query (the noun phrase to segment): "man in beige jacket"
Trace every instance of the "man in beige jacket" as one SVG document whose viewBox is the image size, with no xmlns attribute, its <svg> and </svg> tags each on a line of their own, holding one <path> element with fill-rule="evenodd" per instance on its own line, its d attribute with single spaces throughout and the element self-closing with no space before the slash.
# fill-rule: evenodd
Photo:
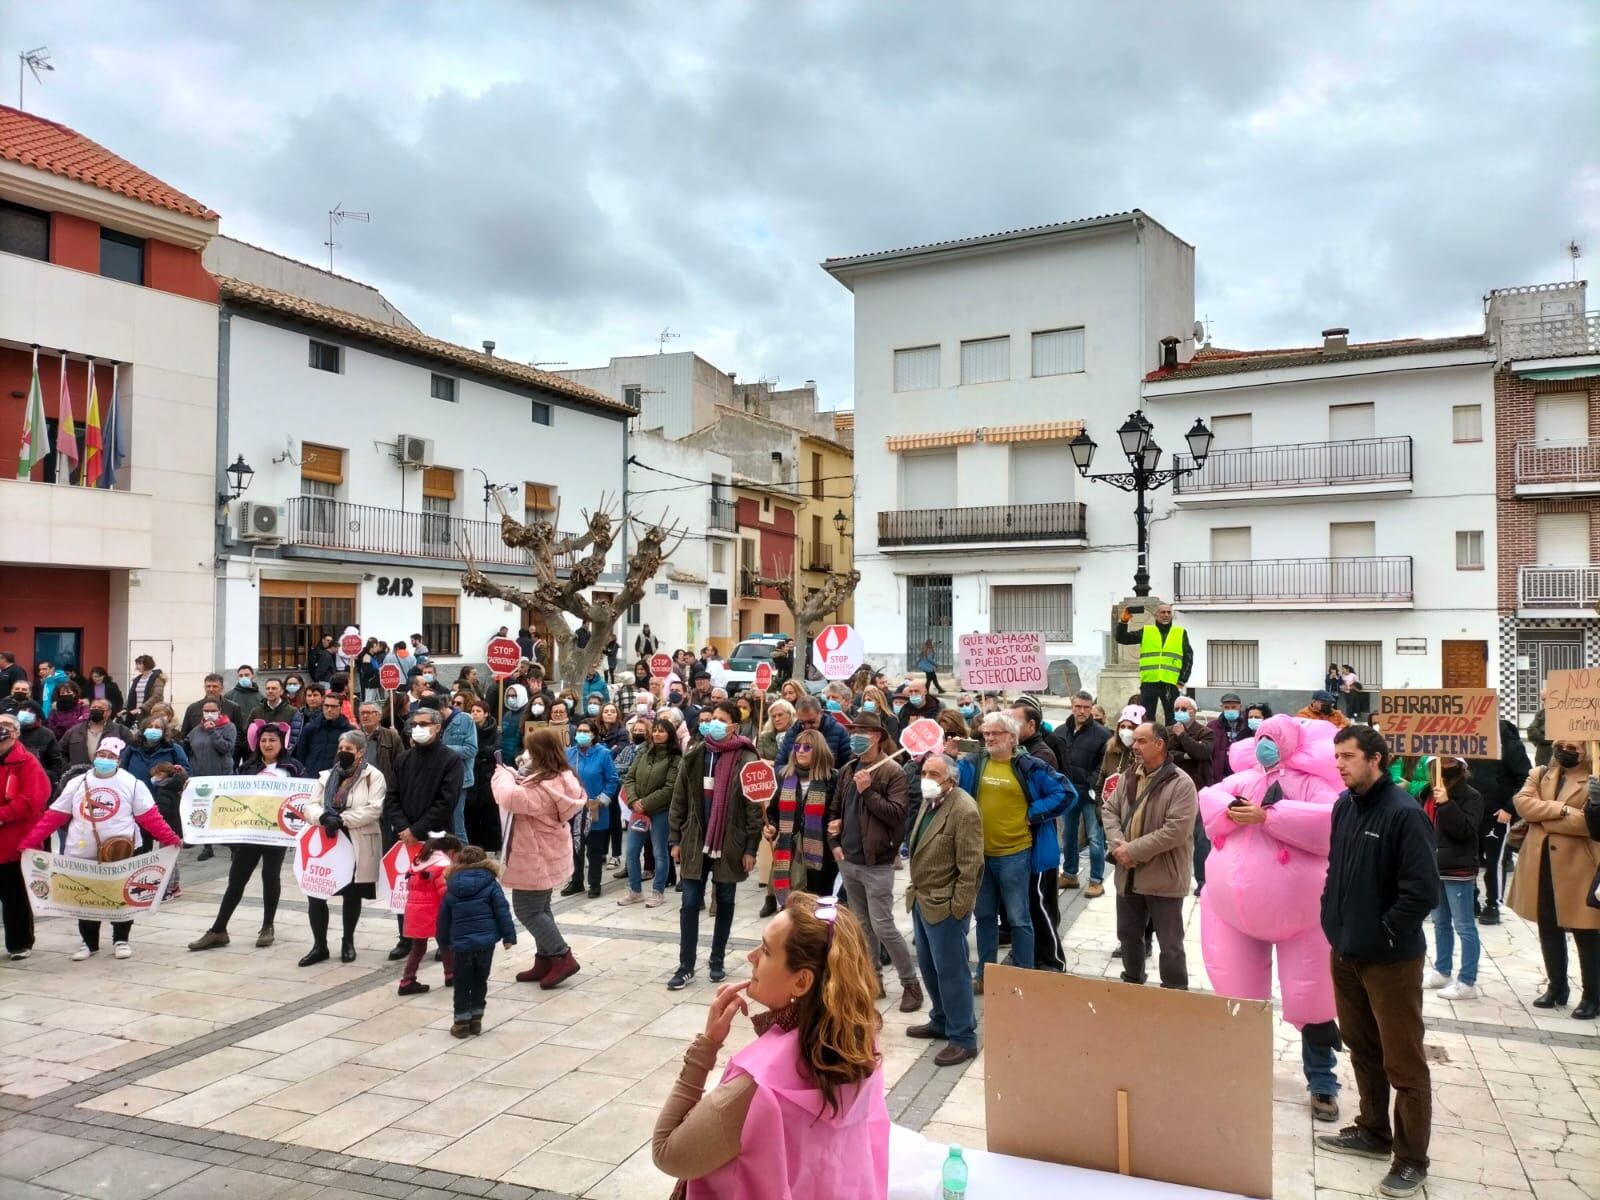
<svg viewBox="0 0 1600 1200">
<path fill-rule="evenodd" d="M 1101 804 L 1110 854 L 1116 865 L 1117 929 L 1124 965 L 1122 980 L 1138 984 L 1145 983 L 1145 929 L 1152 926 L 1160 943 L 1159 966 L 1162 987 L 1187 990 L 1188 981 L 1183 940 L 1182 902 L 1190 890 L 1193 860 L 1193 830 L 1197 808 L 1196 789 L 1191 779 L 1169 760 L 1170 731 L 1166 726 L 1144 723 L 1135 728 L 1131 748 L 1138 765 Z"/>
</svg>

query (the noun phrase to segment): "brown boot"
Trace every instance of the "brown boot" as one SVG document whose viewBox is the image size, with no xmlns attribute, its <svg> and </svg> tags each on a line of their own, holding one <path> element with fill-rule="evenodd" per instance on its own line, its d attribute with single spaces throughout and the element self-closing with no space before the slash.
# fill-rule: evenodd
<svg viewBox="0 0 1600 1200">
<path fill-rule="evenodd" d="M 464 1021 L 457 1021 L 452 1024 L 450 1031 L 451 1036 L 460 1039 L 464 1039 L 470 1035 L 470 1022 Z"/>
<path fill-rule="evenodd" d="M 256 948 L 268 948 L 274 944 L 275 936 L 273 924 L 266 924 L 261 927 L 256 942 Z"/>
<path fill-rule="evenodd" d="M 1062 875 L 1059 879 L 1059 887 L 1063 889 L 1076 889 L 1080 886 L 1078 876 L 1074 875 Z"/>
<path fill-rule="evenodd" d="M 516 974 L 515 978 L 517 982 L 538 982 L 545 978 L 553 961 L 552 957 L 536 953 L 533 966 Z"/>
<path fill-rule="evenodd" d="M 935 1065 L 940 1067 L 957 1065 L 977 1057 L 977 1051 L 949 1043 L 933 1057 Z"/>
<path fill-rule="evenodd" d="M 580 966 L 569 949 L 565 954 L 551 960 L 547 973 L 540 983 L 541 989 L 548 990 L 557 986 L 568 978 L 579 972 Z"/>
<path fill-rule="evenodd" d="M 903 984 L 901 1000 L 899 1006 L 899 1012 L 914 1012 L 920 1010 L 924 1002 L 924 995 L 919 982 L 915 980 L 909 980 Z"/>
<path fill-rule="evenodd" d="M 469 1034 L 474 1036 L 481 1035 L 482 1031 L 482 1018 L 473 1018 L 469 1023 L 468 1030 Z"/>
<path fill-rule="evenodd" d="M 200 951 L 229 945 L 230 939 L 228 933 L 209 930 L 198 939 L 188 944 L 188 950 L 193 951 Z"/>
</svg>

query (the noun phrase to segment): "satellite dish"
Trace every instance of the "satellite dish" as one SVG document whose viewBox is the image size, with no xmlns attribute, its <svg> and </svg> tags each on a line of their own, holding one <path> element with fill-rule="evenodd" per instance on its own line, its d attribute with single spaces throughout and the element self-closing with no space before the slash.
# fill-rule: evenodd
<svg viewBox="0 0 1600 1200">
<path fill-rule="evenodd" d="M 1207 333 L 1204 323 L 1200 321 L 1196 321 L 1193 326 L 1192 333 L 1192 340 L 1198 343 L 1203 343 L 1208 340 Z"/>
</svg>

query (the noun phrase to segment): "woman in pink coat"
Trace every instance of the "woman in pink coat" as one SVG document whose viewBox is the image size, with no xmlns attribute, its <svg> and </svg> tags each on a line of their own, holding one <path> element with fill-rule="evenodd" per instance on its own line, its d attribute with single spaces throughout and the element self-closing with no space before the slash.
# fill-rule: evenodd
<svg viewBox="0 0 1600 1200">
<path fill-rule="evenodd" d="M 1199 793 L 1200 814 L 1213 850 L 1207 864 L 1207 884 L 1201 895 L 1202 949 L 1210 982 L 1219 995 L 1270 1000 L 1272 955 L 1277 950 L 1279 983 L 1285 1019 L 1302 1031 L 1302 1059 L 1315 1118 L 1329 1122 L 1338 1118 L 1335 1050 L 1339 1048 L 1328 944 L 1320 926 L 1319 907 L 1326 878 L 1333 806 L 1342 788 L 1332 754 L 1333 725 L 1279 714 L 1265 721 L 1254 736 L 1230 747 L 1229 760 L 1236 773 Z"/>
<path fill-rule="evenodd" d="M 569 822 L 586 804 L 584 788 L 567 763 L 562 736 L 546 725 L 528 730 L 524 752 L 516 759 L 516 768 L 498 767 L 491 780 L 491 790 L 504 818 L 502 880 L 511 890 L 511 909 L 536 940 L 535 965 L 517 974 L 518 982 L 539 982 L 544 990 L 552 988 L 580 970 L 551 913 L 551 890 L 568 879 L 572 871 L 572 843 Z"/>
</svg>

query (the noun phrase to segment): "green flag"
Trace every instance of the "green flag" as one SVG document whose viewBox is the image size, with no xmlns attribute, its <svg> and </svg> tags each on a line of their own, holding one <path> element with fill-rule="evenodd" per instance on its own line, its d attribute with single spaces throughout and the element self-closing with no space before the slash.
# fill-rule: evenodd
<svg viewBox="0 0 1600 1200">
<path fill-rule="evenodd" d="M 35 349 L 29 399 L 24 419 L 21 444 L 18 461 L 17 478 L 25 480 L 29 478 L 34 467 L 49 455 L 50 449 L 46 416 L 38 367 L 37 353 Z"/>
</svg>

